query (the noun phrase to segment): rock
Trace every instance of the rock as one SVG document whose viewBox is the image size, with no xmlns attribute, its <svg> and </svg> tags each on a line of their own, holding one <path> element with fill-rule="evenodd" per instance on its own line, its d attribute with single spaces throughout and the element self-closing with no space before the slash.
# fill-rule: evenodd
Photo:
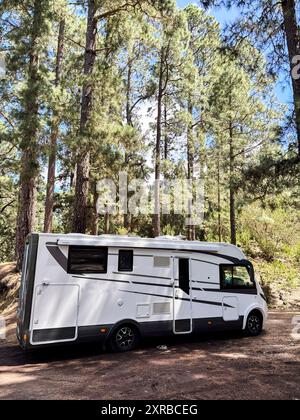
<svg viewBox="0 0 300 420">
<path fill-rule="evenodd" d="M 157 349 L 161 351 L 167 351 L 168 349 L 169 348 L 165 345 L 160 345 L 156 347 L 158 348 Z"/>
</svg>

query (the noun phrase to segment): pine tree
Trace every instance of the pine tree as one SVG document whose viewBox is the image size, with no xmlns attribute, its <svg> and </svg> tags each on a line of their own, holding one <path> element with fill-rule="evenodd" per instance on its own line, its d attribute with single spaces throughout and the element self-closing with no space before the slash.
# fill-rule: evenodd
<svg viewBox="0 0 300 420">
<path fill-rule="evenodd" d="M 286 243 L 297 246 L 297 210 L 299 206 L 299 167 L 295 144 L 294 116 L 286 116 L 286 109 L 278 105 L 272 96 L 274 75 L 283 69 L 290 71 L 295 54 L 299 54 L 295 1 L 231 1 L 242 9 L 241 19 L 227 30 L 224 39 L 216 21 L 201 8 L 191 4 L 184 10 L 176 8 L 174 0 L 123 0 L 67 1 L 2 0 L 0 4 L 0 53 L 6 53 L 7 74 L 0 81 L 0 263 L 15 259 L 16 224 L 18 232 L 18 266 L 20 270 L 25 237 L 31 230 L 68 233 L 72 230 L 95 234 L 131 232 L 143 236 L 184 234 L 188 220 L 187 238 L 192 239 L 229 241 L 243 245 L 250 255 L 261 249 L 260 257 L 272 259 L 277 254 L 271 232 L 269 239 L 256 217 L 262 214 L 275 215 L 285 212 L 286 226 L 279 217 Z M 205 182 L 205 218 L 199 227 L 193 220 L 198 211 L 192 208 L 178 215 L 174 211 L 162 218 L 161 209 L 166 203 L 163 184 L 156 192 L 157 218 L 152 215 L 125 215 L 116 213 L 123 203 L 117 198 L 115 207 L 98 185 L 101 179 L 110 178 L 117 184 L 120 170 L 127 172 L 129 181 L 137 178 L 149 182 L 154 171 L 159 182 L 200 178 Z M 98 211 L 103 198 L 107 198 L 103 215 Z M 152 123 L 147 131 L 144 126 L 144 117 Z M 257 49 L 266 53 L 268 66 Z M 298 86 L 296 79 L 293 85 L 296 99 Z M 175 192 L 171 191 L 171 202 L 176 203 Z M 274 230 L 282 230 L 276 222 Z M 294 248 L 288 257 L 296 255 Z M 48 173 L 42 168 L 48 164 Z"/>
<path fill-rule="evenodd" d="M 215 68 L 219 65 L 218 58 L 218 50 L 220 46 L 220 37 L 218 25 L 214 19 L 206 15 L 204 11 L 194 5 L 190 5 L 185 9 L 190 37 L 189 44 L 189 58 L 190 64 L 187 68 L 186 83 L 184 94 L 187 98 L 187 168 L 188 180 L 194 180 L 194 168 L 196 161 L 196 139 L 200 132 L 205 133 L 206 113 L 209 112 L 208 103 L 213 78 L 215 77 Z M 196 226 L 191 222 L 187 227 L 187 238 L 191 240 L 196 240 Z M 195 215 L 189 213 L 188 218 L 192 220 Z M 197 160 L 199 163 L 199 155 Z"/>
<path fill-rule="evenodd" d="M 289 59 L 290 71 L 292 75 L 292 83 L 294 99 L 295 117 L 296 128 L 297 132 L 298 144 L 298 157 L 300 162 L 300 78 L 293 77 L 293 72 L 295 64 L 295 58 L 300 57 L 300 35 L 299 24 L 297 20 L 295 0 L 281 0 L 282 8 L 284 19 L 284 24 L 285 34 L 288 50 Z"/>
<path fill-rule="evenodd" d="M 223 56 L 223 64 L 220 70 L 219 76 L 216 81 L 214 93 L 211 99 L 211 105 L 215 116 L 212 124 L 218 140 L 216 144 L 217 153 L 222 150 L 221 156 L 225 155 L 223 167 L 228 179 L 230 226 L 230 239 L 233 244 L 237 245 L 237 194 L 243 184 L 242 169 L 254 150 L 273 138 L 276 134 L 278 110 L 272 104 L 272 100 L 268 103 L 266 99 L 270 93 L 269 89 L 270 83 L 267 78 L 263 81 L 261 71 L 264 62 L 257 51 L 245 44 L 237 55 L 230 49 L 224 49 Z M 245 56 L 254 62 L 260 62 L 255 72 L 249 62 L 245 65 Z"/>
<path fill-rule="evenodd" d="M 295 0 L 282 0 L 278 1 L 272 0 L 255 1 L 251 0 L 207 0 L 201 2 L 207 7 L 213 5 L 224 5 L 228 7 L 237 6 L 241 11 L 241 16 L 234 24 L 227 28 L 228 40 L 234 43 L 240 40 L 249 39 L 269 57 L 269 69 L 274 76 L 279 74 L 282 71 L 288 70 L 291 78 L 294 100 L 294 119 L 298 146 L 296 148 L 298 156 L 297 159 L 291 159 L 292 163 L 299 163 L 300 157 L 300 78 L 293 77 L 294 68 L 300 55 L 300 47 L 299 16 L 297 16 Z"/>
<path fill-rule="evenodd" d="M 154 196 L 153 235 L 156 237 L 161 235 L 161 189 L 160 185 L 162 170 L 162 151 L 163 131 L 164 117 L 168 113 L 164 106 L 167 96 L 169 100 L 176 97 L 176 86 L 182 82 L 185 64 L 185 54 L 187 47 L 187 34 L 186 21 L 183 13 L 174 11 L 173 14 L 162 18 L 161 31 L 161 40 L 157 47 L 157 53 L 156 64 L 154 67 L 154 77 L 157 83 L 156 104 L 157 109 L 156 118 L 155 149 L 155 178 L 156 182 Z"/>
<path fill-rule="evenodd" d="M 154 26 L 147 16 L 138 13 L 134 16 L 129 16 L 125 22 L 123 19 L 122 35 L 126 37 L 126 41 L 124 51 L 120 64 L 121 73 L 124 74 L 125 104 L 125 120 L 127 125 L 128 133 L 125 137 L 126 141 L 121 143 L 124 150 L 124 161 L 123 170 L 126 171 L 129 183 L 132 179 L 141 178 L 145 178 L 145 172 L 147 147 L 145 143 L 144 134 L 142 133 L 143 127 L 141 127 L 139 114 L 142 107 L 147 105 L 153 98 L 155 91 L 151 78 L 152 55 L 152 51 L 155 45 Z M 124 227 L 127 232 L 132 231 L 132 215 L 127 212 L 124 216 Z"/>
<path fill-rule="evenodd" d="M 57 152 L 57 141 L 59 133 L 59 129 L 60 117 L 59 108 L 55 107 L 53 110 L 52 123 L 50 138 L 48 168 L 47 185 L 45 206 L 44 227 L 44 232 L 52 232 L 53 216 L 54 196 L 56 172 Z M 59 29 L 57 51 L 56 59 L 55 78 L 54 84 L 55 88 L 59 88 L 61 80 L 65 37 L 65 28 L 66 22 L 65 17 L 62 17 L 59 23 Z"/>
<path fill-rule="evenodd" d="M 42 2 L 36 0 L 31 4 L 26 5 L 28 8 L 27 12 L 22 15 L 22 24 L 17 35 L 20 41 L 25 35 L 28 40 L 28 45 L 22 55 L 28 60 L 28 65 L 26 69 L 26 82 L 21 94 L 20 103 L 21 109 L 19 114 L 20 124 L 19 128 L 21 137 L 20 146 L 21 153 L 20 186 L 18 212 L 16 239 L 17 269 L 21 268 L 26 237 L 32 230 L 34 226 L 36 203 L 36 190 L 37 178 L 39 174 L 39 131 L 41 122 L 39 113 L 40 107 L 40 102 L 44 87 L 44 75 L 41 56 L 44 52 L 45 48 L 44 44 L 49 30 L 49 13 L 51 10 L 51 3 L 47 0 Z"/>
<path fill-rule="evenodd" d="M 85 79 L 82 91 L 81 115 L 79 133 L 80 146 L 76 161 L 77 168 L 74 211 L 73 230 L 82 233 L 86 231 L 87 223 L 89 194 L 90 172 L 90 161 L 91 157 L 90 152 L 89 143 L 87 139 L 89 135 L 89 121 L 92 108 L 94 89 L 94 83 L 92 79 L 97 53 L 97 34 L 99 23 L 124 12 L 136 14 L 136 11 L 152 14 L 159 13 L 170 9 L 170 0 L 163 3 L 159 1 L 150 2 L 143 0 L 141 2 L 121 1 L 117 1 L 112 5 L 108 2 L 102 3 L 96 0 L 88 0 L 88 13 L 86 39 L 85 56 L 84 73 Z"/>
<path fill-rule="evenodd" d="M 98 24 L 97 13 L 99 8 L 97 0 L 88 0 L 88 12 L 87 25 L 86 40 L 84 64 L 84 75 L 86 79 L 84 83 L 82 91 L 81 110 L 79 134 L 79 140 L 80 144 L 77 159 L 77 169 L 74 211 L 73 232 L 85 233 L 87 220 L 88 195 L 89 189 L 90 165 L 90 156 L 89 145 L 87 140 L 88 134 L 88 125 L 90 114 L 92 109 L 93 91 L 93 84 L 91 81 L 91 76 L 93 72 L 96 58 L 96 43 Z"/>
</svg>

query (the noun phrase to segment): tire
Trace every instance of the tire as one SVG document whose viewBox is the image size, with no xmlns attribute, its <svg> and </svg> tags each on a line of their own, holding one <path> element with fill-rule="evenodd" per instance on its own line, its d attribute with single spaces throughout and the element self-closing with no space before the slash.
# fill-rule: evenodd
<svg viewBox="0 0 300 420">
<path fill-rule="evenodd" d="M 140 341 L 140 334 L 138 330 L 135 326 L 127 324 L 128 325 L 121 325 L 116 328 L 112 335 L 110 339 L 110 347 L 112 351 L 117 352 L 126 352 L 134 350 L 138 345 Z"/>
<path fill-rule="evenodd" d="M 252 312 L 248 317 L 246 327 L 246 334 L 253 337 L 258 336 L 262 333 L 263 327 L 263 319 L 262 315 L 258 312 Z"/>
</svg>

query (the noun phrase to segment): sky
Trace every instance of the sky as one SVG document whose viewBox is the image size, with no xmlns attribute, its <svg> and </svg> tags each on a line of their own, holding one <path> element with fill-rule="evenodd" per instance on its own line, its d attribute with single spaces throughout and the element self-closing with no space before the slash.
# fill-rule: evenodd
<svg viewBox="0 0 300 420">
<path fill-rule="evenodd" d="M 279 81 L 275 87 L 275 94 L 279 101 L 286 104 L 290 106 L 293 104 L 291 88 L 290 84 L 286 80 L 285 75 L 279 75 Z M 229 11 L 225 8 L 213 8 L 207 11 L 209 14 L 213 15 L 224 29 L 225 25 L 232 22 L 238 17 L 239 13 L 237 9 L 234 9 Z M 186 0 L 176 0 L 178 6 L 183 8 L 189 4 L 200 4 L 196 1 Z"/>
<path fill-rule="evenodd" d="M 238 16 L 238 12 L 235 8 L 235 10 L 228 11 L 227 9 L 223 8 L 214 8 L 209 10 L 209 13 L 215 16 L 218 21 L 219 21 L 221 25 L 225 25 L 226 23 L 230 23 L 232 20 Z M 177 5 L 182 8 L 188 5 L 189 4 L 198 4 L 198 2 L 197 1 L 185 0 L 177 0 Z"/>
</svg>

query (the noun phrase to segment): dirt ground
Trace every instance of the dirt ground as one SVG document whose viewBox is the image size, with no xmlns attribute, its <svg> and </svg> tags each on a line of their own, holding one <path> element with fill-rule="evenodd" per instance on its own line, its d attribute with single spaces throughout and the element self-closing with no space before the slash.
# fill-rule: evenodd
<svg viewBox="0 0 300 420">
<path fill-rule="evenodd" d="M 25 354 L 18 348 L 14 335 L 15 324 L 13 314 L 7 315 L 8 327 L 8 339 L 0 342 L 0 399 L 117 399 L 121 400 L 138 399 L 199 399 L 300 399 L 300 342 L 292 338 L 292 319 L 297 313 L 271 312 L 267 331 L 259 338 L 247 338 L 238 333 L 214 334 L 208 336 L 150 340 L 143 343 L 141 348 L 131 353 L 121 354 L 102 353 L 96 346 L 67 347 L 41 351 L 31 354 Z M 168 346 L 168 351 L 161 351 L 156 348 L 160 343 Z"/>
</svg>

